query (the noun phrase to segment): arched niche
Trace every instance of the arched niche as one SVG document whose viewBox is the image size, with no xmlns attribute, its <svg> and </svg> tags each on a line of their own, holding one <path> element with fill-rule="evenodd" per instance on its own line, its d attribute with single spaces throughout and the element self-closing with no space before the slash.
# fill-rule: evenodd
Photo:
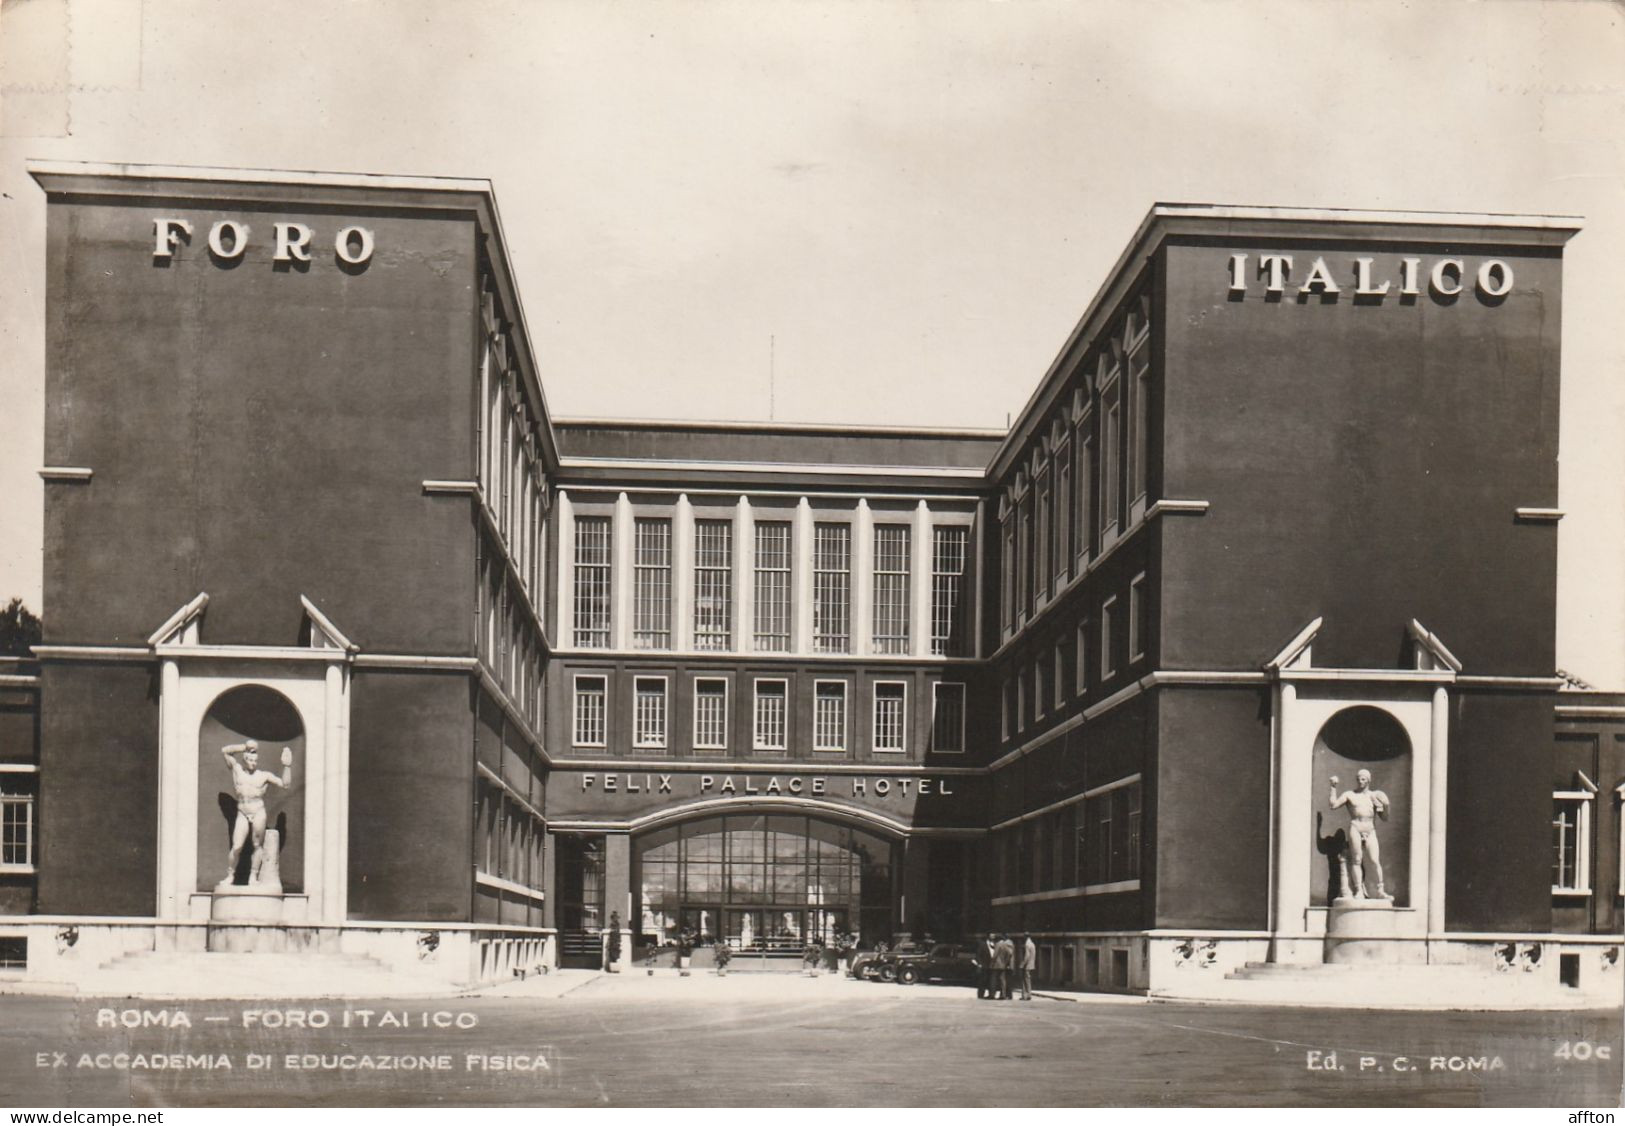
<svg viewBox="0 0 1625 1126">
<path fill-rule="evenodd" d="M 1396 907 L 1410 906 L 1410 852 L 1412 819 L 1415 814 L 1412 785 L 1413 755 L 1412 742 L 1401 722 L 1387 710 L 1367 703 L 1340 709 L 1322 725 L 1313 744 L 1311 793 L 1316 812 L 1311 871 L 1311 904 L 1326 907 L 1338 892 L 1337 854 L 1346 844 L 1350 818 L 1347 806 L 1332 810 L 1329 800 L 1334 775 L 1338 780 L 1337 792 L 1356 790 L 1356 775 L 1361 768 L 1372 772 L 1371 789 L 1385 792 L 1389 801 L 1388 819 L 1375 821 L 1386 888 Z M 1368 894 L 1376 894 L 1368 877 Z"/>
<path fill-rule="evenodd" d="M 293 786 L 287 790 L 271 785 L 266 792 L 267 829 L 281 830 L 280 878 L 285 893 L 300 893 L 305 890 L 304 864 L 305 790 L 307 760 L 304 722 L 297 707 L 282 693 L 262 684 L 243 684 L 222 692 L 207 708 L 198 734 L 197 890 L 210 892 L 224 875 L 237 808 L 232 771 L 221 752 L 223 747 L 252 739 L 259 744 L 258 769 L 282 775 L 281 754 L 285 747 L 293 752 Z M 245 884 L 252 848 L 245 844 L 233 880 Z"/>
</svg>

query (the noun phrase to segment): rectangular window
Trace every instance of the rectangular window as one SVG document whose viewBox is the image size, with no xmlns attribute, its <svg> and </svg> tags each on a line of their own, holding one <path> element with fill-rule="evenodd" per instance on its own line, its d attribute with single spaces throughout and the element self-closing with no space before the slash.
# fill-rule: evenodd
<svg viewBox="0 0 1625 1126">
<path fill-rule="evenodd" d="M 577 676 L 574 682 L 573 745 L 584 747 L 603 747 L 606 743 L 606 678 L 602 676 Z"/>
<path fill-rule="evenodd" d="M 1119 399 L 1119 386 L 1114 384 L 1107 390 L 1104 400 L 1105 408 L 1101 439 L 1101 463 L 1103 529 L 1115 533 L 1119 526 L 1120 486 L 1121 413 Z"/>
<path fill-rule="evenodd" d="M 1137 778 L 1088 797 L 1084 804 L 1084 825 L 1078 835 L 1079 848 L 1078 865 L 1090 885 L 1118 883 L 1140 879 L 1141 871 L 1141 782 Z"/>
<path fill-rule="evenodd" d="M 1005 680 L 1001 686 L 1001 729 L 1004 738 L 1009 739 L 1016 733 L 1015 723 L 1017 711 L 1016 696 L 1019 691 L 1019 686 L 1015 680 Z"/>
<path fill-rule="evenodd" d="M 874 686 L 873 749 L 878 752 L 903 752 L 905 748 L 905 722 L 906 684 L 902 682 L 876 682 Z"/>
<path fill-rule="evenodd" d="M 1016 564 L 1015 541 L 1015 524 L 1013 514 L 1007 513 L 1002 523 L 1000 583 L 1001 609 L 1001 629 L 1007 631 L 1013 627 L 1016 596 L 1015 568 Z"/>
<path fill-rule="evenodd" d="M 1115 673 L 1113 648 L 1118 616 L 1117 597 L 1113 596 L 1104 601 L 1101 613 L 1100 662 L 1100 677 L 1103 682 Z"/>
<path fill-rule="evenodd" d="M 1088 686 L 1088 619 L 1082 619 L 1077 626 L 1076 641 L 1075 690 L 1079 695 L 1086 694 Z"/>
<path fill-rule="evenodd" d="M 1591 894 L 1590 873 L 1590 820 L 1593 795 L 1588 792 L 1575 791 L 1553 793 L 1553 838 L 1552 889 L 1554 895 L 1584 896 Z"/>
<path fill-rule="evenodd" d="M 1034 546 L 1035 600 L 1041 602 L 1046 600 L 1050 592 L 1050 564 L 1053 557 L 1053 547 L 1050 536 L 1052 527 L 1051 514 L 1050 478 L 1047 469 L 1037 477 L 1036 490 L 1036 538 Z"/>
<path fill-rule="evenodd" d="M 1092 436 L 1086 433 L 1093 423 L 1088 416 L 1079 424 L 1078 433 L 1083 436 L 1080 441 L 1077 468 L 1077 557 L 1081 560 L 1088 556 L 1092 547 L 1094 503 L 1094 460 L 1095 444 Z"/>
<path fill-rule="evenodd" d="M 33 866 L 35 862 L 34 846 L 35 834 L 35 798 L 32 779 L 24 782 L 7 778 L 0 790 L 0 867 L 21 866 Z"/>
<path fill-rule="evenodd" d="M 965 748 L 964 730 L 965 720 L 965 685 L 961 683 L 938 683 L 933 686 L 933 701 L 931 739 L 932 752 L 947 753 L 962 753 Z"/>
<path fill-rule="evenodd" d="M 847 684 L 843 681 L 818 681 L 815 688 L 814 751 L 844 751 L 846 747 L 847 703 Z"/>
<path fill-rule="evenodd" d="M 1051 698 L 1055 709 L 1060 709 L 1067 695 L 1067 686 L 1065 674 L 1066 656 L 1064 642 L 1058 638 L 1054 647 L 1052 672 L 1053 676 L 1053 693 Z"/>
<path fill-rule="evenodd" d="M 789 522 L 758 522 L 755 526 L 755 579 L 754 641 L 757 651 L 788 652 L 790 645 L 791 568 L 791 526 Z"/>
<path fill-rule="evenodd" d="M 1045 698 L 1048 678 L 1045 658 L 1041 656 L 1034 659 L 1032 671 L 1033 705 L 1033 717 L 1035 721 L 1042 719 L 1047 710 Z"/>
<path fill-rule="evenodd" d="M 606 516 L 581 516 L 576 518 L 574 589 L 575 645 L 587 648 L 607 648 L 610 643 L 610 630 L 612 535 L 610 518 Z"/>
<path fill-rule="evenodd" d="M 786 749 L 787 715 L 787 682 L 783 680 L 757 680 L 755 684 L 754 725 L 754 750 L 782 751 Z"/>
<path fill-rule="evenodd" d="M 635 521 L 633 645 L 639 649 L 669 649 L 671 645 L 671 611 L 672 527 L 670 519 L 640 518 Z"/>
<path fill-rule="evenodd" d="M 1149 618 L 1146 591 L 1145 573 L 1141 573 L 1131 581 L 1129 593 L 1129 661 L 1134 662 L 1144 659 L 1148 633 Z"/>
<path fill-rule="evenodd" d="M 695 522 L 695 564 L 694 647 L 698 650 L 727 650 L 731 644 L 732 578 L 732 522 L 725 520 L 700 520 Z"/>
<path fill-rule="evenodd" d="M 814 649 L 821 653 L 847 653 L 850 648 L 851 527 L 847 524 L 821 523 L 815 526 L 814 559 Z"/>
<path fill-rule="evenodd" d="M 1029 491 L 1018 504 L 1018 535 L 1016 547 L 1015 573 L 1016 585 L 1015 597 L 1017 618 L 1030 612 L 1032 604 L 1030 579 L 1032 570 L 1032 495 Z"/>
<path fill-rule="evenodd" d="M 1146 336 L 1141 336 L 1139 343 L 1129 357 L 1129 392 L 1132 396 L 1129 471 L 1129 494 L 1131 501 L 1143 500 L 1147 491 L 1147 453 L 1148 439 L 1149 349 Z"/>
<path fill-rule="evenodd" d="M 634 716 L 634 746 L 638 748 L 661 749 L 667 746 L 667 682 L 665 678 L 639 677 L 634 682 L 635 699 Z"/>
<path fill-rule="evenodd" d="M 909 649 L 909 629 L 910 527 L 906 525 L 876 525 L 874 529 L 874 583 L 873 634 L 874 652 L 878 654 L 906 654 Z"/>
<path fill-rule="evenodd" d="M 1071 449 L 1066 445 L 1055 454 L 1055 529 L 1053 563 L 1053 571 L 1057 586 L 1066 578 L 1071 554 Z"/>
<path fill-rule="evenodd" d="M 716 750 L 725 749 L 727 741 L 727 681 L 723 679 L 695 679 L 694 748 Z"/>
<path fill-rule="evenodd" d="M 962 600 L 968 529 L 960 526 L 944 526 L 933 529 L 932 620 L 932 653 L 938 655 L 962 656 L 966 650 L 963 621 Z"/>
</svg>

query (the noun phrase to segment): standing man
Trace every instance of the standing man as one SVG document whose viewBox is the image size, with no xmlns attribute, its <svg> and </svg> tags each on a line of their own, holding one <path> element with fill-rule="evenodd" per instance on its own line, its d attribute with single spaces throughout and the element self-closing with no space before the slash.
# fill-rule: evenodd
<svg viewBox="0 0 1625 1126">
<path fill-rule="evenodd" d="M 1374 871 L 1377 899 L 1387 899 L 1375 825 L 1375 818 L 1388 819 L 1389 800 L 1385 792 L 1370 789 L 1372 776 L 1369 770 L 1361 769 L 1357 773 L 1356 789 L 1338 794 L 1339 779 L 1335 775 L 1330 778 L 1330 804 L 1333 810 L 1346 805 L 1350 815 L 1349 835 L 1350 866 L 1354 898 L 1365 898 L 1363 860 L 1368 854 Z"/>
<path fill-rule="evenodd" d="M 995 972 L 997 997 L 1002 1000 L 1012 999 L 1011 975 L 1015 959 L 1014 945 L 1008 934 L 1001 933 L 995 948 Z"/>
<path fill-rule="evenodd" d="M 292 750 L 284 746 L 281 757 L 283 771 L 280 777 L 268 771 L 258 769 L 257 742 L 251 738 L 244 743 L 222 747 L 222 753 L 232 772 L 237 801 L 237 808 L 226 874 L 220 885 L 232 885 L 243 846 L 252 833 L 252 857 L 263 851 L 266 828 L 265 794 L 271 785 L 292 788 Z M 241 762 L 232 756 L 241 752 Z"/>
<path fill-rule="evenodd" d="M 976 948 L 975 961 L 977 969 L 978 991 L 978 999 L 993 999 L 995 995 L 995 971 L 996 941 L 995 936 L 989 931 Z"/>
<path fill-rule="evenodd" d="M 1032 1001 L 1032 980 L 1036 965 L 1036 946 L 1030 933 L 1024 933 L 1019 951 L 1019 960 L 1023 1001 Z"/>
</svg>

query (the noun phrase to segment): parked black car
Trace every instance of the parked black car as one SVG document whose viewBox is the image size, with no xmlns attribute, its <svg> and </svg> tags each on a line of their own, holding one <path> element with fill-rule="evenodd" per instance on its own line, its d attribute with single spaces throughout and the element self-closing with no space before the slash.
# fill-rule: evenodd
<svg viewBox="0 0 1625 1126">
<path fill-rule="evenodd" d="M 977 972 L 971 948 L 948 944 L 936 944 L 928 948 L 921 947 L 888 955 L 882 963 L 877 976 L 884 981 L 894 980 L 902 984 L 930 981 L 963 984 L 975 983 Z"/>
<path fill-rule="evenodd" d="M 903 942 L 895 948 L 884 952 L 874 951 L 863 951 L 856 956 L 849 972 L 851 976 L 863 980 L 876 980 L 891 982 L 896 980 L 896 958 L 901 954 L 921 954 L 926 952 L 926 948 L 918 944 Z"/>
</svg>

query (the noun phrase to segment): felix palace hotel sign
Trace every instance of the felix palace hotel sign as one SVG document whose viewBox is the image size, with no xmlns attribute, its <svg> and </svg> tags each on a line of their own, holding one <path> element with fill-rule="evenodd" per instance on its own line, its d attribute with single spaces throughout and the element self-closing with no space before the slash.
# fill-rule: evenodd
<svg viewBox="0 0 1625 1126">
<path fill-rule="evenodd" d="M 801 796 L 886 797 L 895 793 L 901 796 L 952 796 L 954 792 L 946 778 L 922 776 L 871 777 L 858 775 L 832 778 L 820 775 L 809 776 L 684 774 L 642 773 L 584 773 L 579 776 L 581 791 L 611 794 L 673 794 L 675 785 L 695 795 L 754 796 Z"/>
</svg>

